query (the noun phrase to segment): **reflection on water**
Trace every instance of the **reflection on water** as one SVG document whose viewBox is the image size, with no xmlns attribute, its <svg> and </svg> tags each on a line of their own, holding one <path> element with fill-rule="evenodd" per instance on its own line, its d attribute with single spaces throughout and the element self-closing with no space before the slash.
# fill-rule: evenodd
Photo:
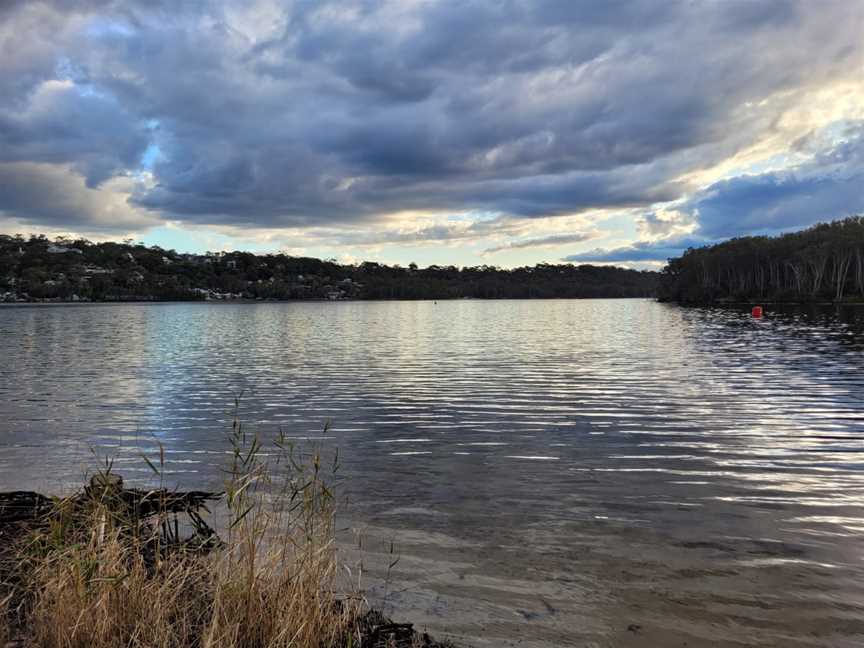
<svg viewBox="0 0 864 648">
<path fill-rule="evenodd" d="M 481 645 L 712 646 L 859 646 L 864 644 L 864 441 L 864 309 L 773 312 L 758 322 L 743 312 L 679 308 L 645 300 L 554 301 L 36 306 L 0 308 L 0 488 L 56 488 L 78 481 L 94 455 L 112 454 L 126 475 L 146 475 L 138 451 L 156 437 L 164 444 L 177 485 L 217 486 L 227 419 L 234 393 L 243 390 L 243 416 L 265 434 L 278 430 L 341 448 L 353 519 L 374 540 L 395 540 L 402 553 L 386 600 L 402 616 Z M 366 558 L 374 573 L 376 555 Z"/>
</svg>

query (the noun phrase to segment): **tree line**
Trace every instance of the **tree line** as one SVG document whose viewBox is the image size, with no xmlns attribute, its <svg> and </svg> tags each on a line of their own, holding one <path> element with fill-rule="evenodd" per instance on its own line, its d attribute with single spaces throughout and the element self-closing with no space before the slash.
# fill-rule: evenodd
<svg viewBox="0 0 864 648">
<path fill-rule="evenodd" d="M 781 301 L 796 302 L 864 300 L 864 216 L 856 216 L 828 223 L 821 223 L 804 230 L 775 237 L 760 236 L 735 238 L 715 245 L 688 250 L 679 258 L 671 259 L 661 273 L 658 295 L 660 299 L 685 303 L 708 303 L 722 301 Z"/>
<path fill-rule="evenodd" d="M 96 243 L 81 239 L 0 235 L 0 301 L 89 301 L 235 299 L 274 300 L 301 299 L 394 299 L 646 297 L 655 295 L 658 273 L 614 267 L 564 264 L 543 264 L 507 269 L 487 265 L 464 267 L 434 265 L 424 268 L 367 262 L 354 264 L 281 254 L 256 254 L 245 252 L 186 254 L 130 241 Z"/>
</svg>

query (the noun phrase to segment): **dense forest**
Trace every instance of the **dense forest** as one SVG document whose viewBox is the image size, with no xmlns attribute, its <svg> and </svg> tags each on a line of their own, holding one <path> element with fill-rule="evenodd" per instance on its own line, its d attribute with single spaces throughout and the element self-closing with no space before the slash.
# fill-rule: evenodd
<svg viewBox="0 0 864 648">
<path fill-rule="evenodd" d="M 273 254 L 258 255 L 246 252 L 188 254 L 126 242 L 93 243 L 82 239 L 76 240 L 0 235 L 0 301 L 85 301 L 182 300 L 391 299 L 644 297 L 655 295 L 658 273 L 612 267 L 540 264 L 535 266 L 505 269 L 485 265 L 476 267 L 432 266 L 420 269 L 413 263 L 406 267 L 369 262 L 347 265 L 328 260 Z"/>
<path fill-rule="evenodd" d="M 715 245 L 686 251 L 682 257 L 671 259 L 662 272 L 658 293 L 659 299 L 686 303 L 706 303 L 728 301 L 778 301 L 799 302 L 822 301 L 864 301 L 864 217 L 856 216 L 776 237 L 751 237 L 737 238 Z"/>
</svg>

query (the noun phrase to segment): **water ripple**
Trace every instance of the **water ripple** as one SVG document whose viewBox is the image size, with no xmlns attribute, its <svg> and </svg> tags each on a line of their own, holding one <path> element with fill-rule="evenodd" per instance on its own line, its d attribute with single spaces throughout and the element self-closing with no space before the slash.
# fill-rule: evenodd
<svg viewBox="0 0 864 648">
<path fill-rule="evenodd" d="M 710 635 L 714 645 L 855 646 L 864 631 L 864 309 L 771 312 L 760 322 L 739 311 L 679 308 L 643 300 L 468 302 L 105 305 L 0 308 L 0 488 L 59 488 L 77 483 L 96 457 L 111 456 L 132 481 L 149 479 L 140 455 L 164 446 L 171 478 L 178 486 L 218 487 L 235 396 L 242 393 L 240 415 L 264 437 L 281 433 L 300 443 L 340 449 L 354 517 L 383 537 L 401 537 L 409 553 L 402 575 L 413 586 L 397 602 L 436 628 L 455 620 L 479 636 L 507 626 L 499 615 L 514 615 L 554 645 L 604 634 L 617 646 L 621 618 L 700 646 Z"/>
</svg>

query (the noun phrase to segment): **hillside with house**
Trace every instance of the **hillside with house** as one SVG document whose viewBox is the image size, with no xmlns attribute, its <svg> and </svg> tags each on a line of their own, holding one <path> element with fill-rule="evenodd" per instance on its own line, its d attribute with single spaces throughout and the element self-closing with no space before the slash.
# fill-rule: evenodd
<svg viewBox="0 0 864 648">
<path fill-rule="evenodd" d="M 256 254 L 245 252 L 180 253 L 129 241 L 94 243 L 88 240 L 0 235 L 0 301 L 13 302 L 46 301 L 82 301 L 379 299 L 520 298 L 646 297 L 654 294 L 658 273 L 605 266 L 549 264 L 518 268 L 433 266 L 421 269 L 412 263 L 407 267 L 375 263 L 341 264 L 334 261 L 280 254 Z"/>
</svg>

